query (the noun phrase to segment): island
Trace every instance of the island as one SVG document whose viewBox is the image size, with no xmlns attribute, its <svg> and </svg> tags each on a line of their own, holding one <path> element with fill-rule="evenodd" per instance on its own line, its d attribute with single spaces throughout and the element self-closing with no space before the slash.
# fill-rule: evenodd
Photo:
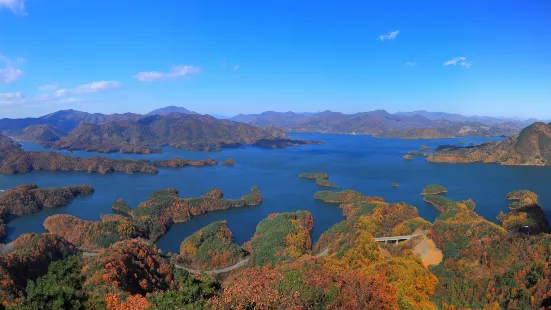
<svg viewBox="0 0 551 310">
<path fill-rule="evenodd" d="M 410 161 L 414 159 L 413 155 L 409 154 L 405 154 L 407 155 L 402 156 L 403 159 L 409 161 Z"/>
<path fill-rule="evenodd" d="M 431 184 L 426 186 L 425 186 L 421 195 L 437 195 L 442 194 L 447 192 L 447 190 L 446 188 L 436 184 Z"/>
<path fill-rule="evenodd" d="M 320 187 L 327 187 L 338 188 L 340 187 L 336 185 L 329 181 L 329 177 L 327 173 L 319 172 L 316 172 L 312 173 L 300 173 L 299 178 L 307 179 L 311 179 L 315 180 L 317 185 Z"/>
<path fill-rule="evenodd" d="M 231 158 L 229 158 L 221 163 L 224 165 L 229 166 L 233 166 L 235 165 L 235 161 Z"/>
</svg>

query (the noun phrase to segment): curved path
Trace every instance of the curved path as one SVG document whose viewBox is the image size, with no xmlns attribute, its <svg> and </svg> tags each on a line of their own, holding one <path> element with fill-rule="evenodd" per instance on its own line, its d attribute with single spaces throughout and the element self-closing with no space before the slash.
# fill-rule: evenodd
<svg viewBox="0 0 551 310">
<path fill-rule="evenodd" d="M 195 274 L 199 274 L 203 273 L 208 274 L 219 274 L 228 272 L 236 269 L 241 267 L 245 265 L 250 261 L 250 257 L 244 259 L 233 265 L 220 269 L 206 271 L 202 270 L 193 269 L 189 268 L 176 264 L 175 265 L 176 268 L 185 270 L 190 273 Z M 323 251 L 317 254 L 316 257 L 321 257 L 327 255 L 329 251 L 329 247 Z"/>
<path fill-rule="evenodd" d="M 218 274 L 228 272 L 241 267 L 245 265 L 250 261 L 250 257 L 245 259 L 244 259 L 233 265 L 220 269 L 206 271 L 187 268 L 183 266 L 176 264 L 175 265 L 176 268 L 185 270 L 190 273 L 195 274 L 199 274 L 203 273 L 208 274 Z"/>
</svg>

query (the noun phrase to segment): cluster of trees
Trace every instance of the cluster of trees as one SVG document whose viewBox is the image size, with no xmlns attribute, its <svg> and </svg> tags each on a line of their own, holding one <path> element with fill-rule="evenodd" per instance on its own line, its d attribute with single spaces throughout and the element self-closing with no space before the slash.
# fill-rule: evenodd
<svg viewBox="0 0 551 310">
<path fill-rule="evenodd" d="M 130 310 L 143 309 L 204 309 L 207 301 L 219 289 L 219 284 L 209 277 L 195 277 L 182 270 L 173 268 L 166 257 L 161 256 L 154 245 L 135 240 L 130 240 L 119 242 L 104 250 L 94 257 L 84 257 L 76 252 L 72 246 L 68 252 L 62 243 L 52 245 L 50 238 L 55 236 L 45 234 L 32 236 L 32 240 L 38 239 L 42 242 L 32 242 L 33 246 L 44 244 L 49 239 L 48 248 L 43 246 L 31 252 L 30 245 L 25 250 L 19 249 L 14 250 L 0 261 L 4 265 L 6 260 L 11 259 L 11 263 L 18 263 L 20 269 L 29 267 L 33 273 L 27 273 L 23 270 L 10 271 L 14 278 L 18 271 L 20 279 L 15 278 L 7 279 L 2 275 L 1 303 L 0 308 L 15 309 L 126 309 Z M 20 262 L 13 256 L 25 253 L 26 261 Z M 18 243 L 28 242 L 29 237 L 24 236 L 17 240 Z M 15 287 L 9 280 L 16 283 Z"/>
<path fill-rule="evenodd" d="M 283 213 L 279 214 L 277 213 L 269 215 L 268 218 L 260 222 L 252 239 L 244 245 L 245 250 L 251 254 L 251 263 L 255 265 L 264 265 L 271 264 L 299 257 L 311 249 L 311 241 L 310 232 L 314 225 L 313 219 L 311 213 L 304 211 L 297 211 L 295 212 Z"/>
<path fill-rule="evenodd" d="M 58 236 L 50 234 L 26 234 L 21 236 L 8 246 L 8 253 L 0 255 L 0 302 L 11 302 L 16 301 L 18 297 L 24 294 L 28 281 L 33 280 L 45 274 L 50 263 L 64 258 L 76 253 L 75 246 Z"/>
</svg>

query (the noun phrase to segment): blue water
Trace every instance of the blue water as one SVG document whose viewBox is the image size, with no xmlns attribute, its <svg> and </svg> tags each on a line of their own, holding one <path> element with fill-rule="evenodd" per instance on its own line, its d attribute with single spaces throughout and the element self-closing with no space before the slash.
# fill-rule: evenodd
<svg viewBox="0 0 551 310">
<path fill-rule="evenodd" d="M 551 192 L 548 187 L 551 182 L 551 167 L 505 167 L 497 165 L 472 164 L 468 165 L 436 164 L 427 163 L 423 157 L 417 157 L 412 161 L 404 161 L 401 156 L 424 145 L 435 147 L 440 144 L 457 144 L 461 141 L 481 143 L 488 140 L 472 138 L 431 140 L 410 140 L 378 139 L 367 136 L 307 134 L 291 134 L 295 137 L 325 141 L 324 145 L 314 145 L 275 150 L 251 147 L 244 149 L 228 149 L 218 153 L 195 152 L 168 148 L 164 148 L 164 153 L 151 155 L 103 154 L 84 152 L 73 152 L 72 156 L 89 157 L 98 155 L 119 158 L 147 159 L 156 160 L 178 157 L 186 159 L 214 158 L 221 161 L 231 157 L 236 161 L 235 167 L 227 167 L 222 165 L 196 168 L 161 169 L 158 175 L 113 173 L 108 175 L 90 174 L 83 172 L 36 172 L 18 175 L 0 175 L 0 190 L 27 183 L 35 183 L 41 187 L 55 187 L 79 184 L 89 184 L 97 190 L 92 196 L 76 199 L 68 206 L 44 211 L 14 219 L 9 223 L 8 242 L 25 233 L 45 231 L 41 224 L 51 214 L 66 213 L 88 220 L 99 220 L 102 214 L 111 213 L 111 203 L 122 197 L 131 205 L 136 206 L 147 198 L 152 191 L 170 187 L 177 188 L 183 197 L 196 197 L 215 187 L 221 189 L 227 198 L 238 198 L 249 191 L 251 186 L 257 185 L 264 196 L 264 203 L 260 206 L 214 212 L 196 217 L 186 223 L 174 225 L 158 242 L 159 248 L 176 253 L 182 240 L 204 226 L 216 220 L 227 220 L 237 243 L 241 244 L 251 238 L 259 221 L 276 212 L 307 210 L 312 213 L 315 221 L 313 236 L 315 242 L 328 227 L 344 219 L 338 206 L 325 204 L 314 200 L 313 195 L 318 189 L 314 181 L 298 179 L 298 174 L 302 172 L 322 171 L 329 173 L 331 181 L 343 188 L 352 188 L 366 195 L 380 196 L 391 202 L 404 201 L 417 207 L 421 216 L 432 221 L 437 215 L 436 211 L 422 200 L 420 193 L 425 185 L 435 183 L 448 187 L 447 197 L 454 200 L 472 199 L 477 203 L 476 210 L 487 219 L 494 221 L 499 212 L 507 210 L 506 193 L 512 190 L 528 189 L 537 193 L 546 213 L 551 217 Z M 24 148 L 30 150 L 47 150 L 37 145 L 23 143 Z M 392 182 L 400 183 L 398 189 L 391 186 Z"/>
</svg>

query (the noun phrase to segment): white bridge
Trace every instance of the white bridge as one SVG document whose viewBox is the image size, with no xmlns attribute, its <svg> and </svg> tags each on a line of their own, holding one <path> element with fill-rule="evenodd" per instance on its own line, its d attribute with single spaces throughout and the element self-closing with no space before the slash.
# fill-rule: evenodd
<svg viewBox="0 0 551 310">
<path fill-rule="evenodd" d="M 409 240 L 413 238 L 418 236 L 422 236 L 424 234 L 411 234 L 413 235 L 395 236 L 389 237 L 385 237 L 375 238 L 375 241 L 378 242 L 385 242 L 383 243 L 392 242 L 399 243 L 400 241 L 404 241 Z"/>
</svg>

